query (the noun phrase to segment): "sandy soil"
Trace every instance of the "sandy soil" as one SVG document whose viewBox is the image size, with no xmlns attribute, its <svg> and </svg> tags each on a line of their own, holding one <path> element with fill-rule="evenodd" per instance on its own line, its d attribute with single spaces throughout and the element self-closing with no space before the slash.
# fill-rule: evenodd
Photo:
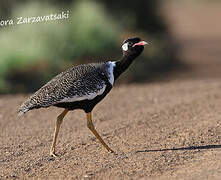
<svg viewBox="0 0 221 180">
<path fill-rule="evenodd" d="M 187 32 L 182 32 L 183 23 L 187 24 L 198 12 L 198 6 L 178 5 L 171 4 L 164 7 L 174 30 L 174 35 L 179 38 L 182 58 L 193 67 L 190 72 L 181 72 L 173 80 L 149 84 L 135 84 L 117 87 L 95 108 L 93 115 L 95 127 L 115 153 L 108 153 L 99 143 L 87 128 L 85 114 L 81 111 L 74 111 L 67 114 L 62 125 L 57 144 L 57 153 L 59 157 L 55 158 L 49 157 L 49 152 L 55 124 L 56 116 L 63 110 L 56 108 L 41 109 L 31 111 L 22 117 L 17 117 L 17 109 L 27 96 L 23 95 L 13 96 L 0 96 L 0 179 L 160 179 L 164 180 L 187 179 L 201 180 L 214 179 L 220 179 L 221 175 L 221 112 L 220 93 L 221 85 L 219 67 L 220 62 L 219 40 L 215 49 L 205 48 L 204 43 L 199 43 L 197 38 L 192 38 L 193 44 L 188 41 L 190 37 Z M 210 29 L 205 33 L 210 40 Z M 213 57 L 208 55 L 214 52 L 218 52 Z M 195 26 L 190 26 L 194 34 Z M 207 56 L 211 61 L 206 61 Z M 210 15 L 214 13 L 212 8 Z M 197 24 L 199 18 L 195 18 Z M 200 17 L 204 18 L 202 12 Z"/>
<path fill-rule="evenodd" d="M 22 118 L 17 117 L 15 108 L 24 100 L 23 96 L 11 97 L 13 96 L 1 97 L 1 101 L 0 128 L 1 132 L 0 139 L 0 173 L 2 178 L 21 178 L 34 179 L 38 178 L 47 179 L 82 179 L 86 178 L 99 179 L 145 179 L 148 177 L 151 179 L 178 179 L 212 179 L 221 177 L 221 124 L 220 120 L 221 116 L 220 90 L 221 86 L 221 82 L 213 81 L 179 81 L 175 82 L 146 85 L 132 85 L 115 88 L 102 103 L 98 105 L 94 111 L 94 119 L 95 125 L 108 144 L 115 150 L 116 154 L 108 153 L 105 150 L 97 141 L 86 126 L 85 114 L 81 111 L 70 112 L 65 119 L 63 123 L 58 141 L 57 148 L 58 158 L 52 158 L 48 155 L 52 140 L 52 136 L 56 117 L 62 109 L 52 108 L 32 111 Z"/>
</svg>

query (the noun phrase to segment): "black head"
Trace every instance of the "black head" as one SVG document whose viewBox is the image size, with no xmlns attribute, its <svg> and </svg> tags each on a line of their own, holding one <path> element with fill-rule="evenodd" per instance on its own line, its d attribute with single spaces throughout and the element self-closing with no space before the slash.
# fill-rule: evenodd
<svg viewBox="0 0 221 180">
<path fill-rule="evenodd" d="M 137 56 L 141 54 L 144 48 L 144 45 L 149 44 L 146 42 L 141 40 L 140 38 L 136 37 L 134 38 L 130 38 L 124 41 L 122 46 L 123 54 L 126 55 L 135 55 Z"/>
</svg>

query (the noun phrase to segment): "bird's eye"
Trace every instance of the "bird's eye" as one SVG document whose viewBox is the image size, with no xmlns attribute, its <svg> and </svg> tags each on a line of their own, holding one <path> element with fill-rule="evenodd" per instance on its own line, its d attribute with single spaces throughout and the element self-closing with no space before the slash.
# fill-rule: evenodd
<svg viewBox="0 0 221 180">
<path fill-rule="evenodd" d="M 132 47 L 133 43 L 131 41 L 130 43 L 129 41 L 128 46 Z"/>
</svg>

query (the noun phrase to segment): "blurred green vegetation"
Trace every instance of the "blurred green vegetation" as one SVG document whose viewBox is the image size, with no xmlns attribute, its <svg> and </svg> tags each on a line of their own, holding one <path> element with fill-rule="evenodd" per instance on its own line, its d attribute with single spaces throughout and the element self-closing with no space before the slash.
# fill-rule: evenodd
<svg viewBox="0 0 221 180">
<path fill-rule="evenodd" d="M 152 44 L 139 60 L 135 63 L 121 80 L 125 82 L 132 82 L 130 81 L 142 82 L 150 78 L 154 75 L 167 70 L 172 66 L 176 65 L 177 61 L 175 57 L 176 51 L 163 19 L 160 16 L 158 12 L 160 5 L 160 1 L 147 1 L 143 0 L 136 2 L 132 1 L 95 1 L 91 0 L 75 1 L 68 0 L 60 2 L 61 1 L 24 1 L 15 5 L 10 4 L 8 1 L 3 0 L 0 4 L 0 20 L 14 19 L 15 23 L 17 17 L 25 17 L 42 16 L 69 11 L 69 19 L 31 24 L 25 24 L 1 27 L 0 32 L 0 93 L 25 93 L 34 91 L 55 75 L 67 68 L 82 63 L 111 60 L 117 60 L 121 55 L 121 44 L 124 39 L 133 36 L 140 36 Z"/>
</svg>

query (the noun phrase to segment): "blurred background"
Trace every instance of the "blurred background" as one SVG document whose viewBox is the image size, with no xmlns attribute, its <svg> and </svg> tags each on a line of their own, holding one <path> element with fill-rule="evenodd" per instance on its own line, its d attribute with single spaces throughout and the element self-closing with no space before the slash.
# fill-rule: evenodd
<svg viewBox="0 0 221 180">
<path fill-rule="evenodd" d="M 25 0 L 0 0 L 0 21 L 5 20 L 12 19 L 16 22 L 17 17 L 23 17 L 42 16 L 59 13 L 69 10 L 69 18 L 67 19 L 31 24 L 25 24 L 0 27 L 0 94 L 13 93 L 29 93 L 35 91 L 51 78 L 60 72 L 74 65 L 85 63 L 112 60 L 118 60 L 121 56 L 121 45 L 123 40 L 133 36 L 139 36 L 152 44 L 145 49 L 141 57 L 135 62 L 123 76 L 118 83 L 144 83 L 152 81 L 159 81 L 183 77 L 187 78 L 202 77 L 201 71 L 208 76 L 208 58 L 215 63 L 213 68 L 218 68 L 219 61 L 216 60 L 221 51 L 215 47 L 219 46 L 221 41 L 220 36 L 221 29 L 218 20 L 215 24 L 214 19 L 220 17 L 219 1 L 213 0 L 208 1 L 198 0 L 187 1 L 181 0 L 141 0 L 137 1 L 127 0 L 118 1 L 98 0 L 36 0 L 31 1 Z M 219 68 L 214 76 L 219 76 Z M 200 70 L 192 70 L 201 66 Z M 208 52 L 208 48 L 213 50 Z"/>
</svg>

